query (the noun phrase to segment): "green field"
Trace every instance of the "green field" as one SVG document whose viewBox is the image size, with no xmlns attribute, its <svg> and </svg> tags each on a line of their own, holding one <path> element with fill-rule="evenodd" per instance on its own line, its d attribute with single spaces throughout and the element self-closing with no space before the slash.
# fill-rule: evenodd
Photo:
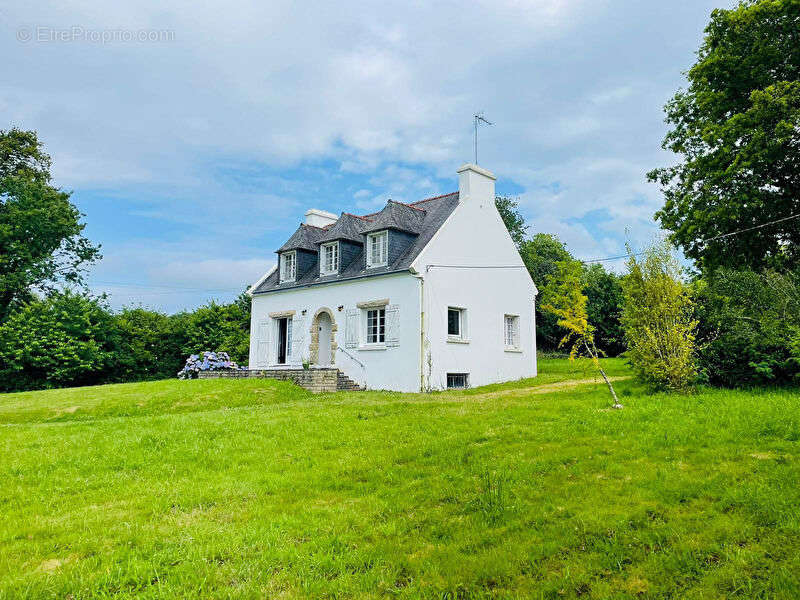
<svg viewBox="0 0 800 600">
<path fill-rule="evenodd" d="M 690 396 L 650 394 L 633 382 L 621 360 L 605 360 L 626 409 L 608 411 L 608 393 L 592 374 L 564 360 L 542 360 L 540 378 L 472 390 L 424 395 L 371 392 L 313 396 L 288 384 L 263 380 L 168 381 L 0 395 L 0 598 L 294 598 L 298 597 L 499 598 L 800 598 L 800 391 L 703 391 Z"/>
</svg>

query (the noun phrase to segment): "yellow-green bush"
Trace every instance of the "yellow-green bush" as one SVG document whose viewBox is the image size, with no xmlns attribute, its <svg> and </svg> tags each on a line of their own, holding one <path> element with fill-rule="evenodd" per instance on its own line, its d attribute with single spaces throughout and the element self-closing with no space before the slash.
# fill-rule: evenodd
<svg viewBox="0 0 800 600">
<path fill-rule="evenodd" d="M 659 389 L 682 390 L 692 385 L 697 375 L 695 348 L 695 333 L 698 323 L 692 319 L 693 305 L 686 285 L 681 278 L 681 269 L 669 246 L 665 244 L 658 244 L 647 250 L 641 260 L 632 255 L 627 263 L 628 273 L 623 280 L 624 301 L 622 315 L 622 322 L 628 347 L 628 356 L 635 372 L 641 380 Z"/>
</svg>

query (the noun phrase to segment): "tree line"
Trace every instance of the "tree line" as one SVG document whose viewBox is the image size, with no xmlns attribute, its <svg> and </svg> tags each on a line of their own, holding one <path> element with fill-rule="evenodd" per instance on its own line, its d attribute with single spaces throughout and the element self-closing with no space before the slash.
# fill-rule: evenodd
<svg viewBox="0 0 800 600">
<path fill-rule="evenodd" d="M 210 349 L 227 351 L 235 362 L 246 364 L 249 350 L 250 297 L 243 292 L 234 302 L 225 304 L 212 301 L 194 310 L 169 314 L 141 307 L 128 307 L 118 311 L 110 310 L 104 298 L 66 289 L 30 299 L 7 316 L 0 325 L 0 392 L 173 378 L 190 355 Z"/>
</svg>

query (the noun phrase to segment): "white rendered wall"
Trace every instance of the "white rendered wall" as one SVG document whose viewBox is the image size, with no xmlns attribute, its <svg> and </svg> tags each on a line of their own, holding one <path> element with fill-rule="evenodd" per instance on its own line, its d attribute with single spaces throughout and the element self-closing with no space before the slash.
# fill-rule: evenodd
<svg viewBox="0 0 800 600">
<path fill-rule="evenodd" d="M 520 257 L 494 204 L 494 180 L 489 172 L 472 167 L 460 172 L 459 205 L 433 239 L 415 261 L 413 267 L 424 279 L 424 293 L 426 353 L 423 363 L 426 386 L 436 390 L 446 387 L 446 373 L 469 373 L 469 383 L 471 387 L 537 376 L 534 304 L 536 289 Z M 455 343 L 447 339 L 447 307 L 463 308 L 466 312 L 466 343 Z M 520 352 L 505 351 L 504 318 L 506 314 L 520 316 Z"/>
<path fill-rule="evenodd" d="M 261 367 L 257 363 L 260 324 L 271 320 L 269 314 L 295 310 L 294 319 L 302 320 L 303 337 L 299 345 L 295 344 L 290 366 L 296 368 L 309 356 L 312 321 L 317 310 L 324 307 L 330 309 L 337 327 L 333 334 L 338 345 L 364 364 L 364 369 L 340 350 L 334 355 L 334 365 L 358 383 L 370 388 L 414 392 L 420 390 L 420 302 L 419 281 L 408 273 L 401 273 L 255 295 L 252 300 L 252 308 L 249 365 L 251 369 L 274 368 L 276 341 L 273 334 L 269 340 L 270 354 L 269 366 Z M 399 335 L 397 345 L 379 349 L 345 348 L 347 311 L 356 309 L 356 304 L 384 299 L 399 307 L 397 331 Z"/>
</svg>

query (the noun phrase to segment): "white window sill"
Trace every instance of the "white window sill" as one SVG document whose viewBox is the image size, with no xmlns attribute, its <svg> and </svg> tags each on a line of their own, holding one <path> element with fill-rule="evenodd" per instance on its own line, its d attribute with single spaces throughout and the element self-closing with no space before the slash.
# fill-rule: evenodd
<svg viewBox="0 0 800 600">
<path fill-rule="evenodd" d="M 291 283 L 295 283 L 296 281 L 296 279 L 290 279 L 285 280 L 281 280 L 280 279 L 279 284 Z"/>
<path fill-rule="evenodd" d="M 383 268 L 387 267 L 387 263 L 383 263 L 385 264 L 381 264 L 367 265 L 366 269 L 371 269 L 385 267 Z"/>
<path fill-rule="evenodd" d="M 523 350 L 520 348 L 511 347 L 507 347 L 503 350 L 506 352 L 513 353 L 523 353 Z"/>
<path fill-rule="evenodd" d="M 385 343 L 380 343 L 376 344 L 366 344 L 359 346 L 358 350 L 365 351 L 386 350 L 386 346 Z"/>
<path fill-rule="evenodd" d="M 458 344 L 469 344 L 470 340 L 466 338 L 456 337 L 449 336 L 447 339 L 447 343 Z"/>
</svg>

